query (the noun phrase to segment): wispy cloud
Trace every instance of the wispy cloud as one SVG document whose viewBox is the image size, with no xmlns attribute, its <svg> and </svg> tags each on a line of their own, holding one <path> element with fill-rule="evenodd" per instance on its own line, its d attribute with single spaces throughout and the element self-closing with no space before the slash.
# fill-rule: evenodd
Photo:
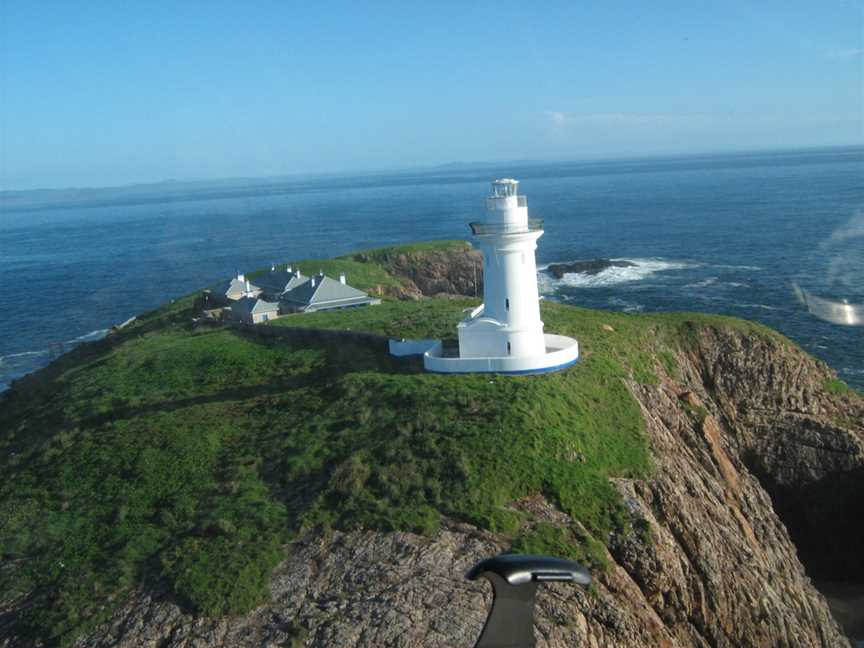
<svg viewBox="0 0 864 648">
<path fill-rule="evenodd" d="M 831 59 L 846 59 L 864 55 L 864 48 L 861 47 L 857 48 L 850 48 L 838 50 L 832 50 L 827 53 L 827 57 Z"/>
<path fill-rule="evenodd" d="M 668 113 L 635 113 L 617 112 L 595 113 L 584 113 L 557 111 L 547 111 L 543 114 L 549 122 L 555 126 L 560 127 L 571 125 L 609 124 L 626 125 L 638 125 L 659 124 L 679 122 L 684 119 L 692 118 L 692 115 L 687 115 Z"/>
</svg>

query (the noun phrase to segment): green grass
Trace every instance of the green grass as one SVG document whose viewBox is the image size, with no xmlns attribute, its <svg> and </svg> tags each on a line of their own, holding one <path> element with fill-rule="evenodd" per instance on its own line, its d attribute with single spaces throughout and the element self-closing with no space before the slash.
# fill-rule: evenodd
<svg viewBox="0 0 864 648">
<path fill-rule="evenodd" d="M 844 395 L 855 391 L 843 381 L 837 378 L 832 378 L 830 379 L 826 379 L 823 383 L 823 389 L 827 392 L 833 395 Z"/>
<path fill-rule="evenodd" d="M 699 315 L 633 315 L 592 311 L 543 302 L 545 329 L 580 339 L 582 360 L 566 371 L 535 377 L 424 374 L 414 365 L 358 342 L 311 339 L 266 341 L 231 330 L 189 328 L 191 296 L 150 313 L 111 340 L 83 346 L 25 382 L 25 390 L 3 397 L 0 409 L 0 556 L 0 601 L 30 597 L 17 626 L 46 645 L 65 644 L 106 618 L 129 587 L 156 580 L 166 581 L 184 605 L 207 615 L 240 614 L 266 599 L 269 576 L 290 540 L 305 530 L 335 528 L 434 532 L 445 515 L 503 534 L 516 550 L 571 556 L 603 569 L 603 546 L 612 531 L 626 530 L 629 519 L 609 476 L 646 477 L 652 468 L 640 410 L 625 386 L 627 380 L 654 384 L 661 369 L 670 374 L 677 369 L 671 349 L 688 349 L 704 326 L 733 326 L 764 333 L 760 326 Z M 366 331 L 397 337 L 455 337 L 455 324 L 476 300 L 419 300 L 349 310 L 288 316 L 271 325 Z M 516 499 L 540 493 L 580 524 L 562 528 L 532 522 L 511 506 Z M 318 263 L 326 272 L 362 265 L 369 281 L 379 281 L 375 260 L 340 259 Z"/>
<path fill-rule="evenodd" d="M 455 251 L 469 249 L 470 245 L 463 241 L 429 241 L 411 244 L 392 246 L 365 251 L 331 259 L 308 259 L 290 263 L 294 269 L 298 268 L 307 276 L 315 274 L 320 271 L 333 278 L 344 272 L 350 285 L 359 289 L 375 293 L 381 292 L 383 287 L 402 285 L 400 278 L 391 273 L 390 260 L 400 255 L 414 256 L 437 251 Z M 270 269 L 260 269 L 246 273 L 251 282 L 266 273 Z M 276 268 L 283 269 L 289 264 L 279 264 Z"/>
<path fill-rule="evenodd" d="M 472 248 L 468 242 L 460 240 L 435 240 L 403 244 L 367 250 L 359 253 L 355 253 L 339 258 L 366 259 L 382 262 L 399 255 L 412 255 L 425 252 L 450 251 L 466 250 Z"/>
<path fill-rule="evenodd" d="M 365 262 L 348 259 L 313 259 L 304 260 L 291 264 L 294 269 L 300 269 L 303 274 L 309 276 L 316 274 L 321 271 L 332 278 L 337 278 L 340 273 L 344 272 L 350 285 L 359 289 L 369 291 L 375 291 L 384 286 L 400 285 L 399 279 L 389 274 L 380 264 L 372 262 Z M 256 270 L 248 274 L 248 278 L 253 281 L 270 270 Z M 287 264 L 280 264 L 277 268 L 284 269 Z"/>
<path fill-rule="evenodd" d="M 475 306 L 480 302 L 469 299 L 441 300 L 425 299 L 414 301 L 385 301 L 378 305 L 352 309 L 293 314 L 271 321 L 270 326 L 308 328 L 368 332 L 399 338 L 425 337 L 456 338 L 456 324 L 465 316 L 464 310 Z"/>
</svg>

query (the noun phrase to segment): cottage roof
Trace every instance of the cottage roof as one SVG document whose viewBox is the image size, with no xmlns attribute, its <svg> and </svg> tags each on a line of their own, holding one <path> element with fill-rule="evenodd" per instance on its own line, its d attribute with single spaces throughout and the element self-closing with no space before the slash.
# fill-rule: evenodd
<svg viewBox="0 0 864 648">
<path fill-rule="evenodd" d="M 261 299 L 248 297 L 244 297 L 231 303 L 231 310 L 236 313 L 243 315 L 253 315 L 265 313 L 270 313 L 278 311 L 278 303 L 267 302 Z"/>
<path fill-rule="evenodd" d="M 284 270 L 272 270 L 256 280 L 261 288 L 268 293 L 282 293 L 307 280 L 307 277 L 298 278 L 294 273 Z"/>
<path fill-rule="evenodd" d="M 314 286 L 311 280 L 306 281 L 287 292 L 282 296 L 284 300 L 308 306 L 322 305 L 331 302 L 367 299 L 368 295 L 364 292 L 320 274 L 315 277 Z"/>
<path fill-rule="evenodd" d="M 233 293 L 241 293 L 246 292 L 246 280 L 242 280 L 238 277 L 233 277 L 231 279 L 221 283 L 217 289 L 216 292 L 223 295 L 227 295 Z M 261 289 L 258 286 L 250 282 L 249 287 L 250 291 L 256 291 Z"/>
</svg>

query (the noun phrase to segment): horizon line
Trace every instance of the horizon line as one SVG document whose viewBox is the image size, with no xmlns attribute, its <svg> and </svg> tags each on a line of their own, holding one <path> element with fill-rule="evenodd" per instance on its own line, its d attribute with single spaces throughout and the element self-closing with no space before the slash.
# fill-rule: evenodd
<svg viewBox="0 0 864 648">
<path fill-rule="evenodd" d="M 852 149 L 864 149 L 864 142 L 845 144 L 806 145 L 783 147 L 711 149 L 696 151 L 677 151 L 609 154 L 599 153 L 583 153 L 576 157 L 560 155 L 532 158 L 507 158 L 423 164 L 413 166 L 395 165 L 323 171 L 300 171 L 276 174 L 245 176 L 226 176 L 206 178 L 165 178 L 158 180 L 145 180 L 95 186 L 45 186 L 27 189 L 5 188 L 0 187 L 0 199 L 7 194 L 23 194 L 45 192 L 90 191 L 119 190 L 137 188 L 153 188 L 160 185 L 207 184 L 221 184 L 260 181 L 276 181 L 289 178 L 358 177 L 387 173 L 406 174 L 458 167 L 493 167 L 511 164 L 578 163 L 582 162 L 595 163 L 645 160 L 669 158 L 718 157 L 727 156 L 761 154 L 805 153 L 809 151 Z"/>
</svg>

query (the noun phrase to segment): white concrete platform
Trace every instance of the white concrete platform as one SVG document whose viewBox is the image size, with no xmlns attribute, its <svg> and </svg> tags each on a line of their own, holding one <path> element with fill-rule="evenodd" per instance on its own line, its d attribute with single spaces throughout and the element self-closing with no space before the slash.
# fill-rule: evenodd
<svg viewBox="0 0 864 648">
<path fill-rule="evenodd" d="M 565 336 L 544 334 L 546 353 L 541 355 L 512 357 L 511 356 L 475 358 L 467 357 L 449 357 L 445 355 L 440 341 L 423 353 L 424 368 L 428 371 L 439 373 L 495 373 L 516 375 L 546 373 L 563 369 L 575 363 L 579 357 L 579 346 L 577 340 Z"/>
</svg>

